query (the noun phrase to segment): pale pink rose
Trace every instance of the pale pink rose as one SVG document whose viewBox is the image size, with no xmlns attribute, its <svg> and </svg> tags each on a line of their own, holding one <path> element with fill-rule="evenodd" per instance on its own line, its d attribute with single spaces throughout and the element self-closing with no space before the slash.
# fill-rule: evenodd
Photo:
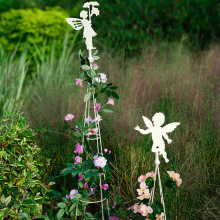
<svg viewBox="0 0 220 220">
<path fill-rule="evenodd" d="M 84 179 L 84 175 L 83 174 L 79 176 L 79 182 L 80 182 Z"/>
<path fill-rule="evenodd" d="M 99 67 L 97 64 L 93 63 L 92 66 L 94 70 L 97 70 Z"/>
<path fill-rule="evenodd" d="M 105 158 L 101 156 L 95 155 L 94 158 L 94 162 L 93 160 L 94 165 L 98 168 L 101 168 L 99 167 L 104 168 L 106 166 L 107 162 L 106 158 Z"/>
<path fill-rule="evenodd" d="M 74 117 L 75 116 L 71 114 L 67 114 L 65 117 L 65 120 L 66 122 L 73 119 Z"/>
<path fill-rule="evenodd" d="M 75 145 L 75 149 L 74 153 L 78 153 L 78 155 L 82 154 L 83 152 L 83 145 L 80 145 L 79 143 Z"/>
<path fill-rule="evenodd" d="M 144 175 L 142 175 L 138 177 L 138 182 L 141 182 L 139 183 L 144 182 L 145 182 L 146 178 L 146 176 Z"/>
<path fill-rule="evenodd" d="M 150 206 L 142 205 L 141 209 L 142 213 L 142 216 L 148 216 L 148 213 L 153 213 L 153 210 Z"/>
<path fill-rule="evenodd" d="M 110 98 L 108 100 L 108 104 L 113 105 L 114 105 L 114 99 Z"/>
<path fill-rule="evenodd" d="M 87 181 L 84 185 L 84 189 L 85 188 L 89 189 L 88 183 Z"/>
<path fill-rule="evenodd" d="M 175 171 L 167 171 L 167 172 L 169 175 L 173 180 L 174 181 L 176 181 L 177 186 L 180 186 L 182 183 L 182 179 L 181 179 L 179 174 L 174 172 Z"/>
<path fill-rule="evenodd" d="M 75 159 L 75 163 L 73 164 L 79 164 L 82 160 L 83 159 L 79 156 L 76 156 Z"/>
<path fill-rule="evenodd" d="M 142 195 L 138 197 L 137 198 L 137 199 L 142 200 L 151 198 L 150 197 L 150 193 L 147 193 Z"/>
<path fill-rule="evenodd" d="M 154 178 L 155 175 L 153 171 L 152 172 L 148 172 L 146 175 L 146 178 L 150 177 Z"/>
<path fill-rule="evenodd" d="M 108 184 L 104 184 L 100 186 L 105 190 L 109 189 L 109 185 Z"/>
<path fill-rule="evenodd" d="M 148 194 L 149 193 L 149 189 L 137 189 L 138 195 L 140 196 L 144 194 Z"/>
<path fill-rule="evenodd" d="M 81 88 L 82 86 L 83 79 L 76 79 L 76 84 L 80 86 Z"/>
<path fill-rule="evenodd" d="M 101 103 L 97 104 L 97 105 L 92 107 L 92 109 L 96 109 L 94 110 L 99 111 L 101 107 Z"/>
<path fill-rule="evenodd" d="M 164 220 L 165 219 L 165 215 L 162 211 L 161 215 L 157 214 L 156 214 L 155 218 L 156 216 L 156 220 Z"/>
</svg>

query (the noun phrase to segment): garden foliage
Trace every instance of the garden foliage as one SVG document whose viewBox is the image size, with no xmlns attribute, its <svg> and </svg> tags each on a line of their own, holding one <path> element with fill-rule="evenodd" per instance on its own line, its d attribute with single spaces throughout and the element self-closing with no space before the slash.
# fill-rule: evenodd
<svg viewBox="0 0 220 220">
<path fill-rule="evenodd" d="M 27 127 L 24 118 L 18 115 L 11 115 L 11 113 L 7 113 L 7 117 L 4 118 L 0 127 L 0 195 L 0 219 L 16 219 L 20 218 L 29 219 L 42 214 L 43 204 L 49 204 L 51 199 L 48 195 L 50 186 L 53 182 L 46 186 L 43 181 L 43 177 L 42 164 L 37 161 L 39 154 L 40 148 L 35 144 L 34 139 L 35 135 L 31 129 Z"/>
</svg>

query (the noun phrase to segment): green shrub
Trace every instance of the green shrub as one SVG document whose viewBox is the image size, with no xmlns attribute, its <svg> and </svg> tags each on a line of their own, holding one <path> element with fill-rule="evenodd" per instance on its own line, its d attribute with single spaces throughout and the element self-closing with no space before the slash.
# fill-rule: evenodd
<svg viewBox="0 0 220 220">
<path fill-rule="evenodd" d="M 2 119 L 0 127 L 0 219 L 10 219 L 25 218 L 29 219 L 34 216 L 42 214 L 42 204 L 48 204 L 50 200 L 48 194 L 51 190 L 49 188 L 51 184 L 45 185 L 42 180 L 43 173 L 40 170 L 41 165 L 37 160 L 40 150 L 34 142 L 34 137 L 35 135 L 31 129 L 27 127 L 24 118 L 18 115 L 12 116 L 11 113 L 8 113 L 7 119 Z"/>
<path fill-rule="evenodd" d="M 60 49 L 66 34 L 68 26 L 67 22 L 65 20 L 66 17 L 69 17 L 68 13 L 63 10 L 59 7 L 52 8 L 47 8 L 46 10 L 36 9 L 21 9 L 17 10 L 11 9 L 10 11 L 2 13 L 0 16 L 0 41 L 4 48 L 9 51 L 14 51 L 15 48 L 19 40 L 21 43 L 18 51 L 22 51 L 27 43 L 32 45 L 30 51 L 32 56 L 36 56 L 37 52 L 33 45 L 36 45 L 41 48 L 43 47 L 46 52 L 51 52 L 53 42 L 56 42 L 56 48 Z"/>
</svg>

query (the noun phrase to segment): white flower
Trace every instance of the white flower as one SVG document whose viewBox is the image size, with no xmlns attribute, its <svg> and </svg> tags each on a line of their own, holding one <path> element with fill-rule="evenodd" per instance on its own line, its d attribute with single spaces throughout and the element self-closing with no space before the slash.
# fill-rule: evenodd
<svg viewBox="0 0 220 220">
<path fill-rule="evenodd" d="M 102 119 L 100 115 L 97 115 L 97 117 L 94 117 L 96 118 L 91 121 L 93 122 L 97 122 L 95 121 L 99 122 L 103 120 Z"/>
<path fill-rule="evenodd" d="M 107 79 L 106 74 L 102 73 L 97 74 L 100 76 L 93 79 L 99 83 L 101 82 L 104 83 L 108 80 Z"/>
<path fill-rule="evenodd" d="M 94 158 L 94 162 L 93 160 L 94 165 L 98 168 L 101 168 L 99 167 L 104 168 L 105 167 L 107 163 L 107 159 L 101 156 L 95 155 Z"/>
</svg>

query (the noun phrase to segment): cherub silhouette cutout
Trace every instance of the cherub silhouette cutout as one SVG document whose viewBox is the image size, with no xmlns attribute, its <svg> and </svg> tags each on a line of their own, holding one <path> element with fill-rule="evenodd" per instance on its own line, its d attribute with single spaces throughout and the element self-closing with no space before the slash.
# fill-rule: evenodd
<svg viewBox="0 0 220 220">
<path fill-rule="evenodd" d="M 83 38 L 87 39 L 85 41 L 85 42 L 90 54 L 92 49 L 96 49 L 97 48 L 93 47 L 93 37 L 94 37 L 98 34 L 93 30 L 92 26 L 91 17 L 94 15 L 98 16 L 99 14 L 100 13 L 98 8 L 95 8 L 95 6 L 99 6 L 99 3 L 97 2 L 91 1 L 93 2 L 88 2 L 83 5 L 84 8 L 88 8 L 89 9 L 88 12 L 86 10 L 82 10 L 80 13 L 80 17 L 83 19 L 73 18 L 66 18 L 67 23 L 71 25 L 75 30 L 79 30 L 83 28 L 84 26 Z"/>
<path fill-rule="evenodd" d="M 160 156 L 162 154 L 164 159 L 166 163 L 170 161 L 169 160 L 167 157 L 167 153 L 165 151 L 165 143 L 163 139 L 167 140 L 168 144 L 172 143 L 172 142 L 171 138 L 170 140 L 167 134 L 168 133 L 172 132 L 180 123 L 178 122 L 171 123 L 163 127 L 160 127 L 164 124 L 165 120 L 165 117 L 163 113 L 156 113 L 152 118 L 153 124 L 147 117 L 143 116 L 142 117 L 148 129 L 146 130 L 140 129 L 139 125 L 138 127 L 137 125 L 134 129 L 138 131 L 143 134 L 147 134 L 152 133 L 153 146 L 152 147 L 151 151 L 154 152 L 159 152 Z"/>
</svg>

